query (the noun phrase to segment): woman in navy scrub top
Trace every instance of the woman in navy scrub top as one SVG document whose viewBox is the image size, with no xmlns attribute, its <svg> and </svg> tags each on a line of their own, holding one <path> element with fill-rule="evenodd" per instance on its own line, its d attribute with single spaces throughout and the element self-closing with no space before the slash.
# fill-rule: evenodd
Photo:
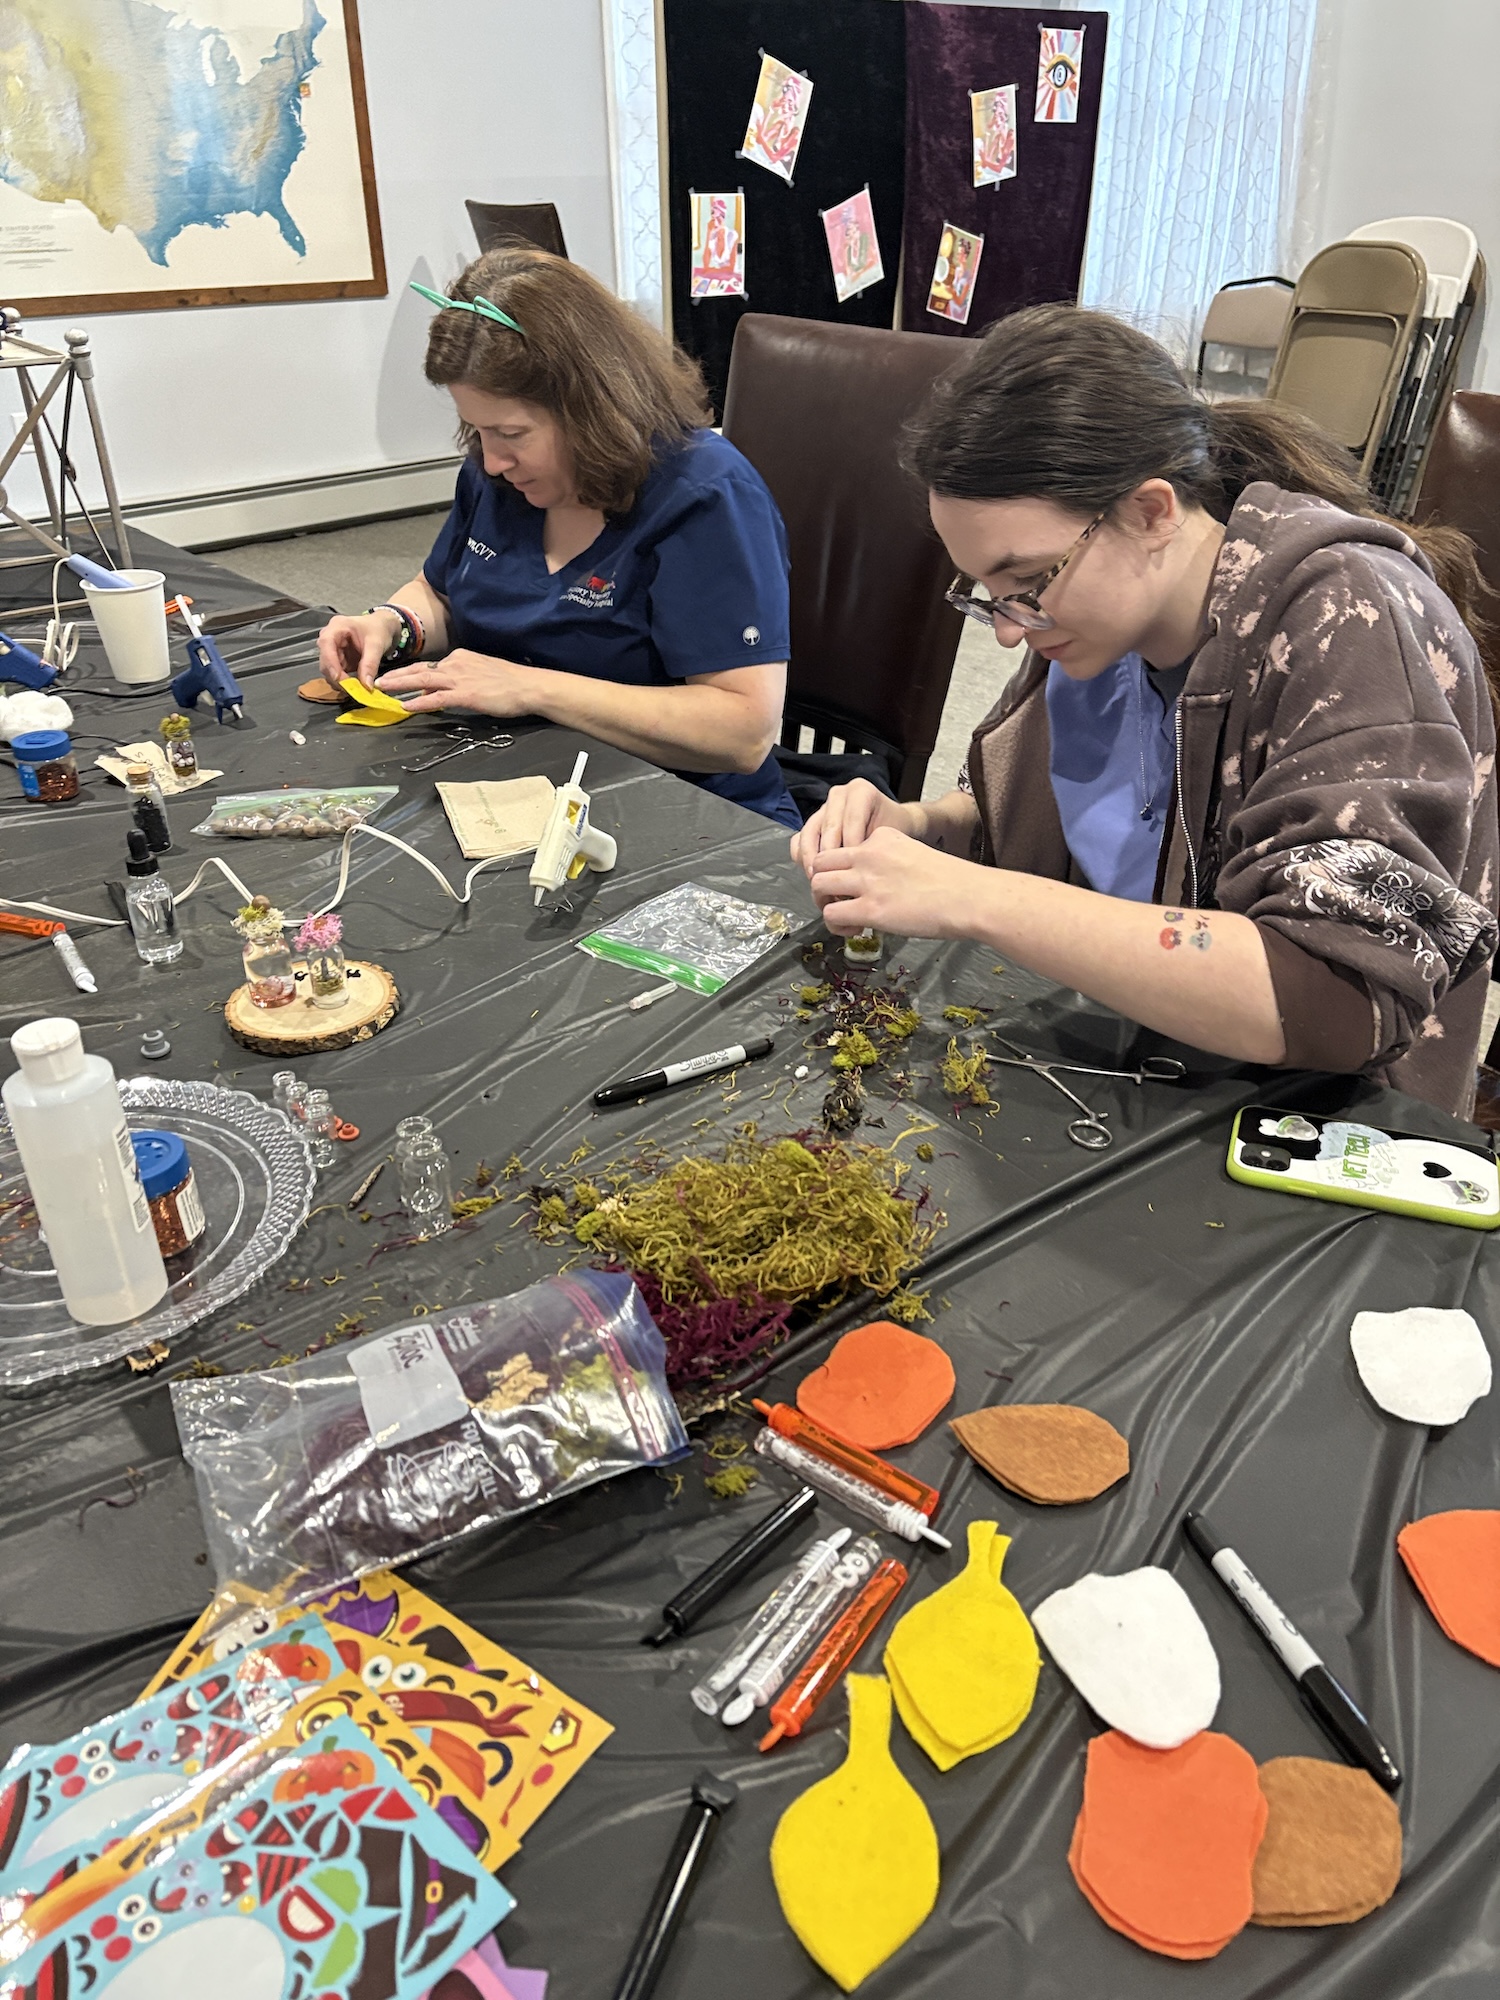
<svg viewBox="0 0 1500 2000">
<path fill-rule="evenodd" d="M 793 829 L 801 824 L 772 751 L 779 730 L 789 649 L 788 561 L 784 526 L 764 482 L 737 450 L 712 431 L 697 367 L 577 265 L 523 247 L 485 254 L 467 269 L 430 327 L 425 374 L 451 393 L 470 454 L 459 475 L 453 508 L 420 575 L 367 615 L 334 617 L 320 635 L 320 666 L 331 683 L 355 672 L 368 686 L 384 664 L 380 685 L 416 711 L 458 709 L 503 717 L 540 716 L 618 746 Z M 489 301 L 520 329 L 467 308 L 474 299 Z"/>
</svg>

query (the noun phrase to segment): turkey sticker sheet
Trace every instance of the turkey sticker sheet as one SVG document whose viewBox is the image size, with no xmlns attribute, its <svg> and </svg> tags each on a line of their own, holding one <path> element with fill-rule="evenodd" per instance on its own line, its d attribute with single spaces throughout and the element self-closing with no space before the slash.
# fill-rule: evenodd
<svg viewBox="0 0 1500 2000">
<path fill-rule="evenodd" d="M 230 1991 L 234 2000 L 418 2000 L 508 1913 L 514 1901 L 348 1718 L 331 1721 L 310 1742 L 284 1751 L 221 1811 L 124 1880 L 111 1879 L 100 1863 L 77 1879 L 73 1905 L 10 1969 L 0 2000 L 49 2000 L 49 1996 L 107 1995 L 109 2000 L 193 2000 Z M 5 1949 L 12 1926 L 0 1930 L 0 1955 Z"/>
<path fill-rule="evenodd" d="M 305 1613 L 276 1634 L 274 1641 L 241 1652 L 223 1666 L 211 1666 L 51 1747 L 18 1750 L 0 1775 L 0 1895 L 24 1907 L 58 1877 L 97 1857 L 107 1842 L 181 1792 L 205 1773 L 224 1766 L 273 1733 L 307 1693 L 344 1670 L 329 1631 L 318 1617 Z"/>
</svg>

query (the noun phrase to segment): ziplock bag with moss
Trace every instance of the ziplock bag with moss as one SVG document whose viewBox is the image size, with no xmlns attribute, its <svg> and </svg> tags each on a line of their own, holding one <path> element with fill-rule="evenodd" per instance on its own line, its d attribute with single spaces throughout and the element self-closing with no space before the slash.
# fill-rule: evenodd
<svg viewBox="0 0 1500 2000">
<path fill-rule="evenodd" d="M 540 1282 L 518 1294 L 429 1317 L 272 1371 L 173 1382 L 172 1399 L 185 1457 L 193 1467 L 217 1581 L 307 1597 L 371 1570 L 415 1558 L 468 1531 L 503 1521 L 600 1480 L 675 1457 L 687 1448 L 686 1433 L 665 1381 L 663 1340 L 629 1276 L 582 1270 Z"/>
</svg>

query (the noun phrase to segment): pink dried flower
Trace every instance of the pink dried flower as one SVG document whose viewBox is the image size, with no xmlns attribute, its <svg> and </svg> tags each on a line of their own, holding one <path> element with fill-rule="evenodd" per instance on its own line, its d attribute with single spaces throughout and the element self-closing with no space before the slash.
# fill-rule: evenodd
<svg viewBox="0 0 1500 2000">
<path fill-rule="evenodd" d="M 330 950 L 342 942 L 342 919 L 338 914 L 330 912 L 319 916 L 309 916 L 303 922 L 295 940 L 295 948 L 309 954 Z"/>
</svg>

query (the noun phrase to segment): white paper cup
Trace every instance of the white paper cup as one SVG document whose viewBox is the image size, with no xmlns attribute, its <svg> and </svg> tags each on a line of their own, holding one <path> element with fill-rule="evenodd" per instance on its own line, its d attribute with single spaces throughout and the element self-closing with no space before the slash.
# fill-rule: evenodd
<svg viewBox="0 0 1500 2000">
<path fill-rule="evenodd" d="M 163 682 L 170 674 L 163 573 L 145 569 L 122 569 L 117 573 L 128 580 L 130 588 L 101 588 L 82 580 L 81 584 L 116 680 L 131 686 Z"/>
</svg>

